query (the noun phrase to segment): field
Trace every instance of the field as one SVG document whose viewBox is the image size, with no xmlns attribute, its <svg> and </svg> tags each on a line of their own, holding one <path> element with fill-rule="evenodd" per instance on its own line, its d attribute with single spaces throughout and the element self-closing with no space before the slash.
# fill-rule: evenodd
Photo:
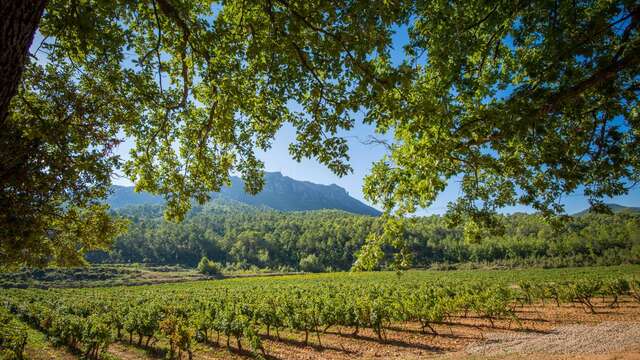
<svg viewBox="0 0 640 360">
<path fill-rule="evenodd" d="M 0 295 L 1 312 L 0 341 L 8 358 L 9 348 L 35 359 L 71 359 L 81 357 L 115 359 L 193 358 L 197 359 L 256 358 L 300 359 L 401 358 L 512 358 L 638 358 L 640 350 L 640 265 L 611 267 L 494 271 L 424 271 L 360 273 L 341 273 L 228 279 L 141 286 L 121 286 L 67 289 L 4 289 Z"/>
</svg>

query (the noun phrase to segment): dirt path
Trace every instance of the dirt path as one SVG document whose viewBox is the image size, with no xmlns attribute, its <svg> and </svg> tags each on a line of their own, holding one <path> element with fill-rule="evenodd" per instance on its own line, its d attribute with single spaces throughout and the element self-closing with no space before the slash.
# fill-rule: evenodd
<svg viewBox="0 0 640 360">
<path fill-rule="evenodd" d="M 543 354 L 562 358 L 571 357 L 589 358 L 614 355 L 625 354 L 630 355 L 634 354 L 640 359 L 640 323 L 634 322 L 609 321 L 594 325 L 577 324 L 558 327 L 546 334 L 526 333 L 487 333 L 487 340 L 472 345 L 465 349 L 466 353 L 483 357 L 498 357 L 508 355 L 514 355 L 532 357 L 538 357 Z"/>
</svg>

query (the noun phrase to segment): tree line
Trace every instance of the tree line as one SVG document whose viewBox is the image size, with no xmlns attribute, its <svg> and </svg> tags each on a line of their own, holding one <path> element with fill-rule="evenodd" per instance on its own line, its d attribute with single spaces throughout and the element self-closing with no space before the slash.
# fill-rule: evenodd
<svg viewBox="0 0 640 360">
<path fill-rule="evenodd" d="M 369 234 L 381 231 L 383 219 L 332 210 L 301 212 L 283 212 L 218 201 L 204 206 L 196 206 L 183 222 L 178 224 L 168 222 L 163 219 L 161 206 L 139 206 L 120 210 L 119 214 L 130 219 L 129 231 L 117 239 L 109 252 L 92 252 L 87 255 L 88 260 L 95 263 L 143 263 L 179 265 L 195 267 L 203 256 L 233 269 L 267 268 L 275 270 L 333 271 L 350 269 Z M 613 214 L 589 214 L 572 218 L 562 229 L 553 228 L 540 215 L 518 213 L 499 217 L 503 231 L 500 235 L 488 234 L 478 242 L 465 240 L 463 226 L 450 227 L 443 216 L 418 217 L 409 221 L 401 236 L 408 242 L 413 266 L 420 267 L 465 263 L 491 263 L 509 266 L 538 266 L 551 267 L 593 265 L 607 265 L 636 262 L 640 259 L 640 215 L 627 213 Z M 386 255 L 381 267 L 392 263 L 393 249 L 385 248 Z"/>
</svg>

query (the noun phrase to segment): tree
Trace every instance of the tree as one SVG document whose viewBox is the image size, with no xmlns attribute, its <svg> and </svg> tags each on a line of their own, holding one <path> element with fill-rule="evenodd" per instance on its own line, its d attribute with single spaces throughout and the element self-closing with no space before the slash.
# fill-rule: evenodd
<svg viewBox="0 0 640 360">
<path fill-rule="evenodd" d="M 222 267 L 220 264 L 210 260 L 206 257 L 202 257 L 197 266 L 197 269 L 200 273 L 211 276 L 218 276 L 222 274 Z"/>
<path fill-rule="evenodd" d="M 0 47 L 2 51 L 0 58 L 0 65 L 3 75 L 0 79 L 0 124 L 3 124 L 8 114 L 11 99 L 16 95 L 28 53 L 30 47 L 37 27 L 44 10 L 46 2 L 45 0 L 17 1 L 3 1 L 0 5 L 0 15 L 4 20 L 0 29 Z"/>
<path fill-rule="evenodd" d="M 467 223 L 469 236 L 474 237 L 480 227 L 499 229 L 495 211 L 502 207 L 519 204 L 532 206 L 551 221 L 564 214 L 560 196 L 577 191 L 588 197 L 594 210 L 606 211 L 602 198 L 626 193 L 640 178 L 640 114 L 638 106 L 640 63 L 640 7 L 636 1 L 589 1 L 581 2 L 535 1 L 453 2 L 419 1 L 414 10 L 415 21 L 409 29 L 408 63 L 414 64 L 412 73 L 398 87 L 371 93 L 366 121 L 376 125 L 379 132 L 393 130 L 394 142 L 388 145 L 389 154 L 374 165 L 364 184 L 365 198 L 383 205 L 387 215 L 397 218 L 389 221 L 384 232 L 373 237 L 364 253 L 375 260 L 380 244 L 389 243 L 402 247 L 396 239 L 403 226 L 402 216 L 420 207 L 429 206 L 452 179 L 460 180 L 462 196 L 449 205 L 448 215 L 453 224 Z M 369 269 L 375 262 L 363 259 L 358 265 Z M 398 263 L 407 263 L 401 255 Z"/>
<path fill-rule="evenodd" d="M 300 270 L 306 272 L 323 272 L 324 268 L 321 263 L 319 258 L 314 254 L 310 254 L 299 260 L 299 266 Z"/>
<path fill-rule="evenodd" d="M 99 0 L 53 0 L 28 2 L 16 1 L 3 2 L 0 12 L 3 18 L 0 68 L 11 70 L 2 87 L 0 106 L 3 131 L 0 137 L 2 191 L 0 195 L 1 261 L 3 265 L 42 265 L 49 262 L 70 263 L 61 257 L 49 256 L 62 240 L 73 238 L 61 228 L 53 228 L 54 221 L 61 221 L 73 207 L 108 218 L 106 211 L 98 202 L 107 195 L 113 172 L 121 170 L 136 183 L 136 189 L 165 194 L 168 202 L 167 217 L 181 220 L 194 198 L 201 203 L 228 182 L 231 170 L 242 174 L 247 192 L 256 193 L 262 186 L 262 163 L 255 157 L 255 148 L 268 149 L 277 130 L 287 122 L 298 130 L 298 141 L 290 146 L 294 158 L 314 157 L 341 176 L 349 171 L 346 141 L 335 134 L 354 125 L 352 116 L 375 73 L 375 57 L 388 58 L 392 25 L 403 21 L 407 15 L 404 4 L 384 1 L 334 3 L 326 1 L 290 2 L 283 0 L 217 2 L 189 0 L 107 1 Z M 105 222 L 110 231 L 101 231 L 100 243 L 78 239 L 64 246 L 64 255 L 78 263 L 83 250 L 107 245 L 120 225 Z M 130 160 L 123 165 L 112 151 L 124 135 L 136 141 Z M 30 47 L 37 28 L 39 42 Z M 288 106 L 292 102 L 299 104 L 299 111 Z"/>
<path fill-rule="evenodd" d="M 552 1 L 443 3 L 438 1 L 309 1 L 265 0 L 255 1 L 153 0 L 143 1 L 49 0 L 23 6 L 21 1 L 3 2 L 0 15 L 8 15 L 2 26 L 0 68 L 11 70 L 7 88 L 0 93 L 1 149 L 2 262 L 37 263 L 26 250 L 62 232 L 49 230 L 51 222 L 73 207 L 96 210 L 96 199 L 106 196 L 111 174 L 121 168 L 139 189 L 166 195 L 169 219 L 181 219 L 194 199 L 202 203 L 229 180 L 232 170 L 241 173 L 249 193 L 261 190 L 263 164 L 255 157 L 255 149 L 268 149 L 277 130 L 287 122 L 297 129 L 297 140 L 289 147 L 293 158 L 314 157 L 340 176 L 350 172 L 347 143 L 338 133 L 353 126 L 358 110 L 365 110 L 365 122 L 374 124 L 380 133 L 393 132 L 388 155 L 374 166 L 364 185 L 367 198 L 382 205 L 389 220 L 384 232 L 371 242 L 362 254 L 381 254 L 374 249 L 386 242 L 402 249 L 403 216 L 422 206 L 428 206 L 452 178 L 461 177 L 463 196 L 450 207 L 451 222 L 495 227 L 495 209 L 518 203 L 534 206 L 550 219 L 563 211 L 557 199 L 563 194 L 582 189 L 601 210 L 600 198 L 628 192 L 628 183 L 639 180 L 638 130 L 639 8 L 634 0 L 565 2 Z M 410 38 L 402 63 L 391 62 L 392 34 L 407 27 Z M 124 135 L 137 141 L 130 160 L 122 165 L 111 150 Z M 31 56 L 25 56 L 38 25 L 42 39 Z M 407 264 L 406 251 L 400 251 L 398 260 Z"/>
</svg>

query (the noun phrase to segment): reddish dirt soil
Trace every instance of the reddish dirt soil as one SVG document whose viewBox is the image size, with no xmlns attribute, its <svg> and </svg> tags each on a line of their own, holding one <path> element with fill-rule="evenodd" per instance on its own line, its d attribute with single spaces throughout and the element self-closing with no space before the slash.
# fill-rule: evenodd
<svg viewBox="0 0 640 360">
<path fill-rule="evenodd" d="M 435 358 L 452 359 L 563 359 L 599 360 L 612 359 L 640 359 L 640 337 L 627 338 L 633 334 L 625 330 L 632 328 L 640 332 L 640 304 L 625 297 L 616 308 L 610 308 L 600 300 L 596 301 L 596 314 L 587 313 L 580 305 L 564 305 L 557 307 L 553 304 L 520 307 L 516 309 L 520 323 L 512 320 L 495 320 L 493 326 L 487 319 L 475 318 L 453 318 L 450 322 L 433 326 L 438 334 L 423 334 L 418 324 L 392 324 L 386 334 L 386 340 L 380 340 L 371 330 L 363 329 L 356 335 L 352 335 L 353 329 L 341 328 L 331 328 L 325 333 L 320 333 L 320 343 L 315 334 L 309 334 L 309 343 L 304 345 L 304 333 L 280 332 L 280 341 L 274 336 L 262 338 L 269 359 L 370 359 L 374 358 L 413 359 Z M 528 346 L 522 341 L 544 342 L 547 336 L 562 339 L 560 329 L 567 327 L 575 330 L 572 326 L 584 326 L 574 332 L 585 339 L 569 339 L 566 344 L 574 344 L 574 348 L 544 350 L 535 352 L 523 351 Z M 213 345 L 197 344 L 193 359 L 243 359 L 252 357 L 245 352 L 239 352 L 232 340 L 232 349 Z M 162 358 L 162 353 L 145 351 L 123 343 L 110 345 L 110 354 L 120 359 Z M 611 336 L 617 344 L 607 337 L 599 338 L 595 332 L 599 325 L 608 324 L 621 331 L 620 336 Z M 581 347 L 575 347 L 579 340 L 591 342 Z M 248 348 L 248 344 L 243 344 L 243 348 Z M 187 359 L 186 353 L 182 358 Z"/>
</svg>

